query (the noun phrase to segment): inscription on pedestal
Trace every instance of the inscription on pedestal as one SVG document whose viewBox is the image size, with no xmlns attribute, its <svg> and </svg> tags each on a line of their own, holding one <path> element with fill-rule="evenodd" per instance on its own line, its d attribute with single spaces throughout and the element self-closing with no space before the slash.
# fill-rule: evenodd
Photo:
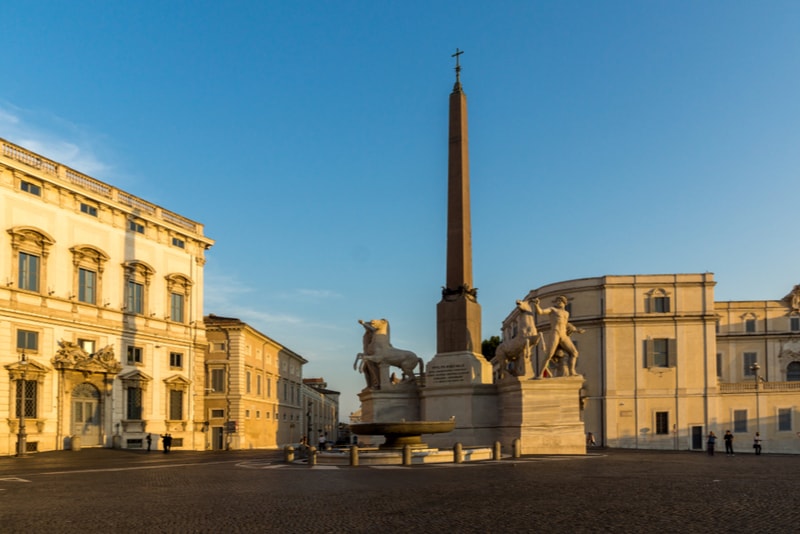
<svg viewBox="0 0 800 534">
<path fill-rule="evenodd" d="M 469 383 L 471 378 L 471 368 L 464 362 L 455 362 L 437 365 L 434 367 L 429 366 L 427 373 L 427 379 L 433 383 L 440 384 L 456 384 Z"/>
</svg>

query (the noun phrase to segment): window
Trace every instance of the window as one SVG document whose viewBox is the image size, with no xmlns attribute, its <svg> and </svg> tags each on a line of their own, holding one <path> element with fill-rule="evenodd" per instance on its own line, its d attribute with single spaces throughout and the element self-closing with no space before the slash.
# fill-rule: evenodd
<svg viewBox="0 0 800 534">
<path fill-rule="evenodd" d="M 225 342 L 214 342 L 216 343 L 212 343 L 212 351 L 217 352 L 225 352 L 227 346 Z"/>
<path fill-rule="evenodd" d="M 143 392 L 142 388 L 136 387 L 127 387 L 127 408 L 126 413 L 127 419 L 134 420 L 142 420 L 142 408 Z"/>
<path fill-rule="evenodd" d="M 178 352 L 170 352 L 170 357 L 169 363 L 171 368 L 177 368 L 179 369 L 183 367 L 182 362 L 183 358 L 183 354 Z"/>
<path fill-rule="evenodd" d="M 184 240 L 174 237 L 172 239 L 172 245 L 182 249 L 185 248 L 185 244 Z"/>
<path fill-rule="evenodd" d="M 125 310 L 130 313 L 139 314 L 143 314 L 144 306 L 144 289 L 143 285 L 135 281 L 129 280 L 126 285 L 126 292 L 127 296 L 126 301 L 126 306 Z"/>
<path fill-rule="evenodd" d="M 267 380 L 267 396 L 268 398 L 271 397 L 271 378 L 268 377 Z"/>
<path fill-rule="evenodd" d="M 38 417 L 37 402 L 37 396 L 38 384 L 36 381 L 22 380 L 16 380 L 16 416 L 19 418 L 24 409 L 24 417 L 34 418 Z"/>
<path fill-rule="evenodd" d="M 756 320 L 753 318 L 749 318 L 745 320 L 745 332 L 748 333 L 752 333 L 756 332 Z"/>
<path fill-rule="evenodd" d="M 40 260 L 39 256 L 23 252 L 19 252 L 19 275 L 18 286 L 20 289 L 39 292 L 39 284 Z"/>
<path fill-rule="evenodd" d="M 251 393 L 251 373 L 250 371 L 246 371 L 246 393 Z"/>
<path fill-rule="evenodd" d="M 260 410 L 256 410 L 256 419 L 260 419 L 261 415 L 261 414 Z"/>
<path fill-rule="evenodd" d="M 655 412 L 656 422 L 656 434 L 661 435 L 669 434 L 669 416 L 668 412 Z"/>
<path fill-rule="evenodd" d="M 791 317 L 790 318 L 790 330 L 795 332 L 800 331 L 800 317 L 798 316 L 793 316 Z"/>
<path fill-rule="evenodd" d="M 226 392 L 225 381 L 225 369 L 211 369 L 211 386 L 212 392 Z"/>
<path fill-rule="evenodd" d="M 78 277 L 78 301 L 91 304 L 96 304 L 96 295 L 97 273 L 87 269 L 79 268 Z"/>
<path fill-rule="evenodd" d="M 722 353 L 717 353 L 716 356 L 716 374 L 717 378 L 722 378 Z"/>
<path fill-rule="evenodd" d="M 41 196 L 41 188 L 40 186 L 28 181 L 22 180 L 20 184 L 20 188 L 21 190 L 36 196 Z"/>
<path fill-rule="evenodd" d="M 127 346 L 127 364 L 142 364 L 143 361 L 142 356 L 142 348 L 135 346 Z"/>
<path fill-rule="evenodd" d="M 98 217 L 98 211 L 97 207 L 84 203 L 80 203 L 80 211 L 94 217 Z"/>
<path fill-rule="evenodd" d="M 170 320 L 177 322 L 184 322 L 184 295 L 176 293 L 170 293 Z"/>
<path fill-rule="evenodd" d="M 38 351 L 38 332 L 25 330 L 19 329 L 21 330 L 17 330 L 17 349 L 19 350 Z"/>
<path fill-rule="evenodd" d="M 169 419 L 176 421 L 183 420 L 183 391 L 171 389 L 169 392 Z"/>
<path fill-rule="evenodd" d="M 743 433 L 747 432 L 747 410 L 734 410 L 734 433 Z"/>
<path fill-rule="evenodd" d="M 245 411 L 245 415 L 249 420 L 251 413 L 249 409 L 246 409 Z"/>
<path fill-rule="evenodd" d="M 94 354 L 95 350 L 96 344 L 94 340 L 82 339 L 79 338 L 77 341 L 78 346 L 82 348 L 87 354 Z"/>
<path fill-rule="evenodd" d="M 130 220 L 129 223 L 129 230 L 137 233 L 144 234 L 144 226 L 140 223 L 134 220 Z"/>
<path fill-rule="evenodd" d="M 663 338 L 657 338 L 655 339 L 649 339 L 645 340 L 645 367 L 650 368 L 656 367 L 660 368 L 675 367 L 676 358 L 674 353 L 675 349 L 675 340 Z"/>
<path fill-rule="evenodd" d="M 224 410 L 222 409 L 213 409 L 212 408 L 210 417 L 213 418 L 223 418 L 224 416 Z"/>
<path fill-rule="evenodd" d="M 259 373 L 256 376 L 256 381 L 257 395 L 260 396 L 262 395 L 262 377 Z"/>
<path fill-rule="evenodd" d="M 791 362 L 787 367 L 786 381 L 800 381 L 800 362 Z"/>
<path fill-rule="evenodd" d="M 749 377 L 754 377 L 755 373 L 752 367 L 757 361 L 757 353 L 753 352 L 744 352 L 743 355 L 743 360 L 744 376 Z"/>
<path fill-rule="evenodd" d="M 646 294 L 646 300 L 645 304 L 647 313 L 668 313 L 671 311 L 670 298 L 665 290 L 659 288 L 651 291 Z"/>
<path fill-rule="evenodd" d="M 792 431 L 792 408 L 783 408 L 778 410 L 778 431 Z"/>
<path fill-rule="evenodd" d="M 670 301 L 669 297 L 660 296 L 653 299 L 654 308 L 654 312 L 659 313 L 666 313 L 670 312 Z"/>
</svg>

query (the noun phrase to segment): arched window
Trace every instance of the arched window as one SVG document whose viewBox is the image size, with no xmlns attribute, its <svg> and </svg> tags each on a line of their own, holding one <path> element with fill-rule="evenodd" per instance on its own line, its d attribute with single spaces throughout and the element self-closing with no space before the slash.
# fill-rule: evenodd
<svg viewBox="0 0 800 534">
<path fill-rule="evenodd" d="M 102 281 L 105 262 L 109 261 L 109 256 L 97 248 L 87 245 L 80 245 L 69 248 L 73 255 L 73 290 L 70 298 L 86 304 L 98 305 L 102 295 Z"/>
<path fill-rule="evenodd" d="M 155 271 L 152 267 L 145 263 L 140 261 L 130 261 L 123 264 L 125 280 L 125 301 L 123 309 L 126 313 L 144 315 L 148 310 L 148 295 L 151 278 Z"/>
<path fill-rule="evenodd" d="M 44 232 L 32 227 L 15 227 L 8 230 L 12 238 L 12 260 L 13 280 L 19 289 L 42 294 L 47 287 L 47 257 L 52 246 L 56 242 L 53 238 Z"/>
</svg>

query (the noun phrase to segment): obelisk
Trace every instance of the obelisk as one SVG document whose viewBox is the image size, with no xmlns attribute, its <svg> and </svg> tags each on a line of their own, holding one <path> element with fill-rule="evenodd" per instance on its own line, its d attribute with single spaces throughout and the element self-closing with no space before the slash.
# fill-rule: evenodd
<svg viewBox="0 0 800 534">
<path fill-rule="evenodd" d="M 442 290 L 442 297 L 437 306 L 437 355 L 429 364 L 427 385 L 449 383 L 491 383 L 491 368 L 481 354 L 481 308 L 477 301 L 477 290 L 473 287 L 468 144 L 467 109 L 466 96 L 461 86 L 459 57 L 463 52 L 458 50 L 453 55 L 456 59 L 456 80 L 449 98 L 448 196 L 447 225 L 446 284 Z M 446 366 L 442 368 L 442 358 L 447 360 Z"/>
</svg>

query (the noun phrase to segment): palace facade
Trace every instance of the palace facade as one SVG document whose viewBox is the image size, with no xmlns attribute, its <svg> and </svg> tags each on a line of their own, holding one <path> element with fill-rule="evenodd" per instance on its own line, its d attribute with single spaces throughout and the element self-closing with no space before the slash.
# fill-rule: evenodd
<svg viewBox="0 0 800 534">
<path fill-rule="evenodd" d="M 303 385 L 302 367 L 308 360 L 237 319 L 202 315 L 205 253 L 213 244 L 200 224 L 0 138 L 0 220 L 5 230 L 0 237 L 0 455 L 90 447 L 145 448 L 149 434 L 153 449 L 162 448 L 161 436 L 171 434 L 173 448 L 198 450 L 252 448 L 275 448 L 298 441 L 312 429 L 335 435 L 338 424 L 338 395 L 319 380 Z"/>
<path fill-rule="evenodd" d="M 0 325 L 0 454 L 96 446 L 134 448 L 143 447 L 148 433 L 156 444 L 160 434 L 171 433 L 174 447 L 202 448 L 203 353 L 206 340 L 202 321 L 204 252 L 213 245 L 198 223 L 2 139 L 0 144 Z"/>
<path fill-rule="evenodd" d="M 760 432 L 765 452 L 799 453 L 800 441 L 796 422 L 800 405 L 800 288 L 796 287 L 782 300 L 742 302 L 715 302 L 713 273 L 693 274 L 607 276 L 560 282 L 529 291 L 527 299 L 539 298 L 544 308 L 560 295 L 567 297 L 571 324 L 584 332 L 571 334 L 580 354 L 576 370 L 586 378 L 580 397 L 586 432 L 592 432 L 598 443 L 609 447 L 680 450 L 703 450 L 706 437 L 711 430 L 719 437 L 728 429 L 736 436 L 736 449 L 751 452 L 754 433 Z M 504 338 L 514 337 L 519 311 L 515 309 L 503 323 Z M 536 346 L 532 358 L 537 369 L 542 363 L 542 346 Z M 551 327 L 546 317 L 537 317 L 536 324 L 541 333 Z"/>
</svg>

